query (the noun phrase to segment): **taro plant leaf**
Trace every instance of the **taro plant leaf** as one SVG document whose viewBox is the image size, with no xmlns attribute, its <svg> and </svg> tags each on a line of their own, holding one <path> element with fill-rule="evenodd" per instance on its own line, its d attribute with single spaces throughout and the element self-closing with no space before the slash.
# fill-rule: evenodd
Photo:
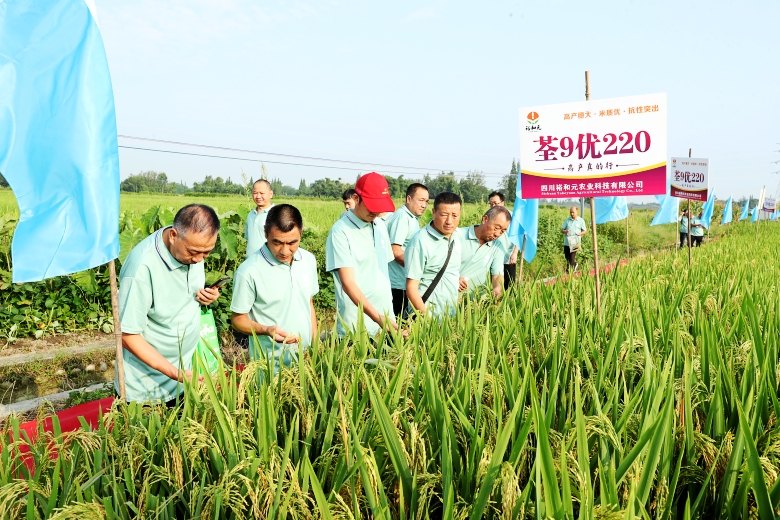
<svg viewBox="0 0 780 520">
<path fill-rule="evenodd" d="M 119 234 L 120 250 L 119 257 L 120 263 L 124 263 L 131 250 L 146 237 L 145 236 L 140 229 L 133 229 L 129 228 Z"/>
<path fill-rule="evenodd" d="M 235 260 L 238 256 L 238 239 L 235 231 L 225 226 L 220 226 L 219 237 L 220 247 L 223 252 L 225 252 L 230 260 Z"/>
</svg>

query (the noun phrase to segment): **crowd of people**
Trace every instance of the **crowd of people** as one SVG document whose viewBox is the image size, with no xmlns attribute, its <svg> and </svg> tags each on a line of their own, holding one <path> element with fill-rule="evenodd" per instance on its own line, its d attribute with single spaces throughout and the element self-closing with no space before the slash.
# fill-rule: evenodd
<svg viewBox="0 0 780 520">
<path fill-rule="evenodd" d="M 361 328 L 372 336 L 384 329 L 406 335 L 405 324 L 413 318 L 429 315 L 436 319 L 455 313 L 461 295 L 500 297 L 514 279 L 519 249 L 507 239 L 512 214 L 505 207 L 505 195 L 496 191 L 489 195 L 489 208 L 477 224 L 461 227 L 462 201 L 458 194 L 445 192 L 435 195 L 429 224 L 422 226 L 421 218 L 429 206 L 429 189 L 419 182 L 408 185 L 403 206 L 395 208 L 385 177 L 373 172 L 361 176 L 354 187 L 343 192 L 344 211 L 327 234 L 325 269 L 333 278 L 336 304 L 335 333 L 342 337 Z M 182 391 L 181 383 L 192 378 L 192 360 L 199 338 L 200 308 L 219 299 L 219 284 L 205 286 L 204 259 L 216 245 L 220 222 L 212 207 L 193 203 L 178 211 L 171 226 L 158 230 L 138 244 L 129 254 L 120 273 L 119 307 L 123 341 L 126 394 L 129 401 L 161 401 L 173 406 Z M 316 258 L 300 246 L 304 223 L 300 211 L 291 204 L 273 204 L 273 190 L 268 180 L 255 181 L 251 195 L 256 206 L 246 217 L 247 257 L 234 274 L 231 307 L 231 327 L 250 338 L 251 359 L 266 359 L 275 372 L 282 366 L 290 366 L 318 337 L 318 320 L 312 298 L 320 291 Z M 587 229 L 575 206 L 560 229 L 564 236 L 564 252 L 570 269 L 577 270 L 576 253 Z"/>
</svg>

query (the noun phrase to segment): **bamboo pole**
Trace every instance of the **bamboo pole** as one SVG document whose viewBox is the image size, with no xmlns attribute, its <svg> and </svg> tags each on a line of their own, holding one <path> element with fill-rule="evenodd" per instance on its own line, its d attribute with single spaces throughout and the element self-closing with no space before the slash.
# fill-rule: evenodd
<svg viewBox="0 0 780 520">
<path fill-rule="evenodd" d="M 687 212 L 688 212 L 687 221 L 687 240 L 688 250 L 689 268 L 692 264 L 692 254 L 691 219 L 691 206 L 690 199 L 688 199 Z M 693 157 L 692 156 L 692 150 L 693 149 L 689 148 L 689 158 Z"/>
<path fill-rule="evenodd" d="M 527 236 L 524 232 L 523 241 L 521 249 L 518 260 L 519 265 L 520 263 L 519 273 L 517 279 L 518 283 L 522 282 L 523 275 L 524 259 L 524 254 L 526 246 Z"/>
<path fill-rule="evenodd" d="M 629 212 L 626 218 L 626 254 L 628 258 L 630 256 L 629 239 L 629 227 L 630 209 Z"/>
<path fill-rule="evenodd" d="M 119 315 L 118 294 L 118 289 L 115 265 L 115 261 L 111 260 L 107 265 L 109 270 L 111 299 L 114 333 L 116 344 L 116 348 L 115 371 L 117 375 L 120 397 L 124 401 L 126 401 L 125 377 L 123 365 L 123 349 L 122 335 Z"/>
<path fill-rule="evenodd" d="M 591 221 L 593 248 L 593 254 L 595 274 L 595 284 L 596 310 L 597 314 L 600 314 L 601 295 L 600 278 L 598 256 L 597 234 L 595 208 L 595 197 L 590 197 Z M 585 71 L 585 95 L 586 101 L 590 101 L 589 71 Z"/>
</svg>

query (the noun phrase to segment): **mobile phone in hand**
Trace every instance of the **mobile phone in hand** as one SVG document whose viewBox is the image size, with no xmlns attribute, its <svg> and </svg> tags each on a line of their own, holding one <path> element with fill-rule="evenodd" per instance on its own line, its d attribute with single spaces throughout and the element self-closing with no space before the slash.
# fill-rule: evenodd
<svg viewBox="0 0 780 520">
<path fill-rule="evenodd" d="M 230 277 L 224 276 L 215 282 L 207 286 L 207 288 L 220 288 L 226 284 L 230 279 Z"/>
</svg>

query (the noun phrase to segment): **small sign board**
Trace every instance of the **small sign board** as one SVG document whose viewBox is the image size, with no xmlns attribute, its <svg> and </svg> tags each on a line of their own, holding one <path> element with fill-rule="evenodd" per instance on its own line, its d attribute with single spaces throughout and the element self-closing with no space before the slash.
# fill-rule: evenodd
<svg viewBox="0 0 780 520">
<path fill-rule="evenodd" d="M 708 198 L 708 172 L 709 160 L 705 158 L 673 157 L 670 166 L 671 170 L 670 195 L 679 198 L 700 201 L 706 201 Z"/>
<path fill-rule="evenodd" d="M 763 207 L 763 211 L 768 212 L 774 212 L 776 209 L 776 199 L 773 197 L 766 197 L 764 201 Z"/>
<path fill-rule="evenodd" d="M 632 196 L 666 194 L 667 136 L 667 108 L 666 93 L 549 105 L 531 106 L 520 109 L 520 173 L 523 199 L 607 196 Z"/>
</svg>

